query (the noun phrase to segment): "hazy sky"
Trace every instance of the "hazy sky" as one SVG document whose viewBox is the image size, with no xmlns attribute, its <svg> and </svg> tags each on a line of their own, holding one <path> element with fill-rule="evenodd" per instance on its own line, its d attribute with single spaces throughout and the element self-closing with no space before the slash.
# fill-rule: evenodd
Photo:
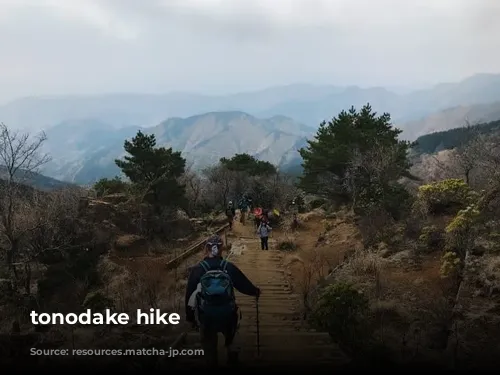
<svg viewBox="0 0 500 375">
<path fill-rule="evenodd" d="M 249 89 L 299 82 L 372 85 L 404 85 L 458 80 L 478 72 L 499 72 L 500 65 L 500 0 L 140 0 L 0 0 L 0 102 L 21 96 L 70 93 L 198 91 L 215 93 Z"/>
</svg>

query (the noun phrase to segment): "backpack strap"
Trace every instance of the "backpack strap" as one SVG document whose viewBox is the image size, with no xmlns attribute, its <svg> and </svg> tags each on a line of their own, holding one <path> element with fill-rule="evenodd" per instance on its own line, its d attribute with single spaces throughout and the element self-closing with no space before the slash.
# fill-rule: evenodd
<svg viewBox="0 0 500 375">
<path fill-rule="evenodd" d="M 226 270 L 228 262 L 226 259 L 224 259 L 220 262 L 219 267 L 222 271 L 226 272 Z M 207 272 L 211 269 L 209 268 L 211 268 L 209 264 L 204 260 L 200 262 L 200 264 L 206 273 Z"/>
<path fill-rule="evenodd" d="M 220 267 L 223 272 L 226 272 L 226 269 L 228 262 L 226 259 L 223 259 L 220 264 Z"/>
<path fill-rule="evenodd" d="M 210 268 L 209 264 L 204 260 L 200 262 L 200 264 L 204 270 L 205 272 L 209 272 L 208 271 Z"/>
</svg>

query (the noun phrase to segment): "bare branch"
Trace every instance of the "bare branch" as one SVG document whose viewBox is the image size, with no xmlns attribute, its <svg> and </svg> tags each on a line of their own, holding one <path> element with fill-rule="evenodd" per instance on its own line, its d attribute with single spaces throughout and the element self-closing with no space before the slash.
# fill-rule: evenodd
<svg viewBox="0 0 500 375">
<path fill-rule="evenodd" d="M 21 182 L 24 178 L 33 173 L 37 172 L 39 167 L 50 161 L 50 157 L 46 154 L 42 154 L 39 152 L 43 143 L 47 139 L 45 133 L 43 132 L 31 139 L 29 133 L 20 133 L 16 131 L 12 131 L 4 124 L 0 122 L 0 163 L 6 170 L 6 178 L 8 183 L 16 181 Z"/>
</svg>

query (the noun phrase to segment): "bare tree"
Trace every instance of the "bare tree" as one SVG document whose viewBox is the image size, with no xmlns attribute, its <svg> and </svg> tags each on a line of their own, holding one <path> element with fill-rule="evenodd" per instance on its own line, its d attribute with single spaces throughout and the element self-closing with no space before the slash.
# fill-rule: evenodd
<svg viewBox="0 0 500 375">
<path fill-rule="evenodd" d="M 388 186 L 391 182 L 399 180 L 404 174 L 404 168 L 397 162 L 399 155 L 397 146 L 390 147 L 381 145 L 373 147 L 369 152 L 363 152 L 360 150 L 355 150 L 346 170 L 343 182 L 343 188 L 350 196 L 352 205 L 350 209 L 354 210 L 358 203 L 358 199 L 366 189 L 372 186 L 375 182 L 380 186 Z"/>
<path fill-rule="evenodd" d="M 78 220 L 79 203 L 81 196 L 79 192 L 71 189 L 65 189 L 60 191 L 48 192 L 35 192 L 29 206 L 24 213 L 25 219 L 28 224 L 24 235 L 17 256 L 24 266 L 25 286 L 25 292 L 28 296 L 31 291 L 31 266 L 34 261 L 43 261 L 43 257 L 47 256 L 52 259 L 64 256 L 63 252 L 73 245 L 77 232 L 83 230 L 81 224 Z"/>
<path fill-rule="evenodd" d="M 188 214 L 191 215 L 195 214 L 198 207 L 204 195 L 205 185 L 200 175 L 195 172 L 192 165 L 187 166 L 183 175 L 181 178 L 181 183 L 185 185 L 186 189 L 186 196 L 188 203 Z"/>
<path fill-rule="evenodd" d="M 30 205 L 29 188 L 24 185 L 42 165 L 50 160 L 48 156 L 39 151 L 46 138 L 44 132 L 32 138 L 28 133 L 21 133 L 10 130 L 3 122 L 0 126 L 0 161 L 2 172 L 2 189 L 0 201 L 0 234 L 5 244 L 5 260 L 9 269 L 15 272 L 12 266 L 18 253 L 20 240 L 29 228 L 24 225 L 26 207 Z"/>
<path fill-rule="evenodd" d="M 290 177 L 281 173 L 277 172 L 271 175 L 255 177 L 249 179 L 251 182 L 249 192 L 253 199 L 255 204 L 259 204 L 269 208 L 276 208 L 280 210 L 285 210 L 294 198 L 299 194 L 299 190 L 294 186 Z"/>
<path fill-rule="evenodd" d="M 227 203 L 232 194 L 234 193 L 235 173 L 223 166 L 217 165 L 219 166 L 212 167 L 205 170 L 204 173 L 207 177 L 211 185 L 210 187 L 215 197 L 216 203 L 224 207 Z"/>
<path fill-rule="evenodd" d="M 464 129 L 467 135 L 464 143 L 456 147 L 453 157 L 453 165 L 457 170 L 458 173 L 463 176 L 464 179 L 467 184 L 471 184 L 471 174 L 478 166 L 480 157 L 483 152 L 482 147 L 484 144 L 484 138 L 480 136 L 479 130 L 478 126 L 471 125 L 467 120 L 464 127 Z"/>
<path fill-rule="evenodd" d="M 497 134 L 481 134 L 478 127 L 467 124 L 466 127 L 468 135 L 466 142 L 455 149 L 453 155 L 451 162 L 451 168 L 455 169 L 457 174 L 463 177 L 466 183 L 476 188 L 484 188 L 489 182 L 493 176 L 497 175 L 500 165 L 500 136 Z"/>
</svg>

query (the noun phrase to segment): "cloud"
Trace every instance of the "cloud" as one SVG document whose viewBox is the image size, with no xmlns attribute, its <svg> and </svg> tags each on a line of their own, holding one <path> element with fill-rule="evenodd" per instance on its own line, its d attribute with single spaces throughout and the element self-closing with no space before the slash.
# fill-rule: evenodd
<svg viewBox="0 0 500 375">
<path fill-rule="evenodd" d="M 389 85 L 456 80 L 475 73 L 496 71 L 500 65 L 500 53 L 496 47 L 500 41 L 500 2 L 492 0 L 416 0 L 409 2 L 397 0 L 83 0 L 0 0 L 0 44 L 3 48 L 0 63 L 0 99 L 7 100 L 18 96 L 58 93 L 83 93 L 119 91 L 146 91 L 151 92 L 178 90 L 228 91 L 298 82 L 375 85 L 385 84 Z"/>
<path fill-rule="evenodd" d="M 79 23 L 83 25 L 98 29 L 110 36 L 127 40 L 137 38 L 137 30 L 129 23 L 122 22 L 111 9 L 107 8 L 104 3 L 96 0 L 73 0 L 69 1 L 61 0 L 0 0 L 0 9 L 2 9 L 3 21 L 6 22 L 6 16 L 10 13 L 26 13 L 31 14 L 35 13 L 40 17 L 52 17 L 54 22 L 61 22 L 68 26 L 68 24 Z M 14 21 L 15 16 L 9 19 L 9 21 Z"/>
</svg>

